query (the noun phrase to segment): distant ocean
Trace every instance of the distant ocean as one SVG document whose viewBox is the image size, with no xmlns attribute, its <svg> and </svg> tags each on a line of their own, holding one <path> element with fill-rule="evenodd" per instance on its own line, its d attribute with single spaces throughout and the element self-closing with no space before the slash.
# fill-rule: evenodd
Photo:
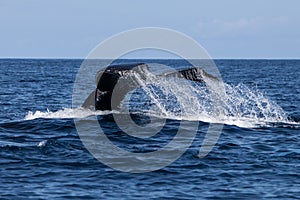
<svg viewBox="0 0 300 200">
<path fill-rule="evenodd" d="M 122 172 L 111 168 L 100 162 L 85 148 L 78 135 L 73 118 L 79 118 L 90 115 L 96 115 L 102 127 L 106 127 L 106 134 L 110 135 L 115 144 L 129 151 L 153 151 L 157 143 L 168 143 L 170 138 L 165 135 L 175 136 L 180 119 L 176 118 L 176 102 L 170 101 L 161 103 L 169 111 L 163 116 L 169 120 L 161 135 L 142 145 L 135 144 L 133 138 L 125 137 L 121 130 L 116 128 L 110 112 L 96 112 L 72 107 L 72 96 L 75 78 L 83 60 L 61 59 L 0 59 L 0 94 L 0 199 L 60 199 L 64 198 L 85 199 L 250 199 L 268 198 L 273 199 L 298 199 L 300 195 L 300 60 L 214 60 L 225 84 L 226 95 L 224 127 L 217 143 L 209 154 L 204 159 L 197 156 L 210 122 L 220 123 L 209 119 L 209 104 L 200 99 L 196 102 L 185 101 L 187 110 L 182 120 L 199 122 L 197 134 L 192 144 L 180 158 L 168 166 L 152 172 L 138 174 Z M 120 63 L 144 62 L 161 63 L 178 69 L 185 66 L 184 60 L 119 60 Z M 132 108 L 136 112 L 140 111 L 139 107 L 146 96 L 136 94 L 131 100 Z M 143 113 L 138 113 L 137 118 L 144 119 Z M 179 91 L 186 89 L 178 85 Z M 159 112 L 153 116 L 159 119 Z"/>
</svg>

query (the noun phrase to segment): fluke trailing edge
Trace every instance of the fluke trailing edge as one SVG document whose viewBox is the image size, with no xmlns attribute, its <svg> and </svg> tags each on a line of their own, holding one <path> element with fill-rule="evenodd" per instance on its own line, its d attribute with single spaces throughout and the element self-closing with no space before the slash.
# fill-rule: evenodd
<svg viewBox="0 0 300 200">
<path fill-rule="evenodd" d="M 141 86 L 141 81 L 147 78 L 147 72 L 149 75 L 148 65 L 144 63 L 136 63 L 132 64 L 111 65 L 104 69 L 98 72 L 96 76 L 96 82 L 97 86 L 95 90 L 90 94 L 81 107 L 88 108 L 98 110 L 115 110 L 119 108 L 120 103 L 124 98 L 126 94 L 136 88 Z M 193 67 L 187 69 L 159 74 L 158 76 L 184 78 L 191 81 L 204 82 L 203 77 L 209 77 L 214 79 L 218 79 L 208 74 L 202 69 L 198 67 Z"/>
</svg>

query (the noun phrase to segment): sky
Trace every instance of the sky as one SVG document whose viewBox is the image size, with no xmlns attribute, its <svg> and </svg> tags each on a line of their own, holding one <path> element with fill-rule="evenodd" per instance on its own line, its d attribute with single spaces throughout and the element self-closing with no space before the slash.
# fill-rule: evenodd
<svg viewBox="0 0 300 200">
<path fill-rule="evenodd" d="M 109 37 L 129 29 L 147 27 L 157 27 L 173 29 L 191 37 L 204 47 L 212 58 L 264 58 L 287 59 L 300 58 L 300 0 L 294 0 L 206 0 L 153 0 L 149 1 L 137 0 L 47 0 L 0 0 L 0 58 L 85 58 L 93 48 Z"/>
</svg>

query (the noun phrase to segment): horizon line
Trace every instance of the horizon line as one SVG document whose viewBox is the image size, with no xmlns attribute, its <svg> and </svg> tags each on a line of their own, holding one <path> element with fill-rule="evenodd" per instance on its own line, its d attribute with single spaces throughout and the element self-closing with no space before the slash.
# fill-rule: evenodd
<svg viewBox="0 0 300 200">
<path fill-rule="evenodd" d="M 84 60 L 87 58 L 75 57 L 0 57 L 1 60 L 8 59 L 29 59 L 36 60 L 40 59 L 51 60 Z M 300 56 L 299 58 L 258 58 L 253 57 L 247 58 L 231 58 L 225 57 L 227 58 L 218 57 L 220 58 L 212 58 L 210 59 L 217 60 L 300 60 Z M 166 58 L 156 57 L 153 57 L 149 58 L 119 58 L 122 60 L 152 60 L 156 59 L 161 60 L 186 60 L 183 58 Z M 102 60 L 110 60 L 113 58 L 102 58 Z M 198 58 L 188 58 L 192 60 L 195 59 L 200 59 Z M 92 58 L 91 60 L 93 60 Z"/>
</svg>

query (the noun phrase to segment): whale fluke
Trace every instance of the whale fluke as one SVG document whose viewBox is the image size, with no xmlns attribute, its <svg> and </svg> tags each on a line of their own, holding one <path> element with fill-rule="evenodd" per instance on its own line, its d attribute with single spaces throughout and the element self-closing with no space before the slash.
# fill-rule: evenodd
<svg viewBox="0 0 300 200">
<path fill-rule="evenodd" d="M 146 79 L 146 73 L 144 73 L 148 71 L 148 65 L 144 63 L 134 63 L 136 64 L 131 64 L 111 65 L 104 69 L 99 71 L 96 76 L 96 83 L 97 87 L 88 97 L 82 105 L 82 107 L 91 109 L 100 110 L 113 110 L 117 109 L 121 102 L 123 100 L 127 93 L 131 91 L 140 86 L 139 80 L 134 75 L 138 74 L 141 79 Z M 167 77 L 173 77 L 182 78 L 193 81 L 203 82 L 203 76 L 208 76 L 206 77 L 217 79 L 211 75 L 206 73 L 204 70 L 198 67 L 191 67 L 193 68 L 184 69 L 179 71 L 171 72 L 164 73 L 156 76 Z"/>
</svg>

